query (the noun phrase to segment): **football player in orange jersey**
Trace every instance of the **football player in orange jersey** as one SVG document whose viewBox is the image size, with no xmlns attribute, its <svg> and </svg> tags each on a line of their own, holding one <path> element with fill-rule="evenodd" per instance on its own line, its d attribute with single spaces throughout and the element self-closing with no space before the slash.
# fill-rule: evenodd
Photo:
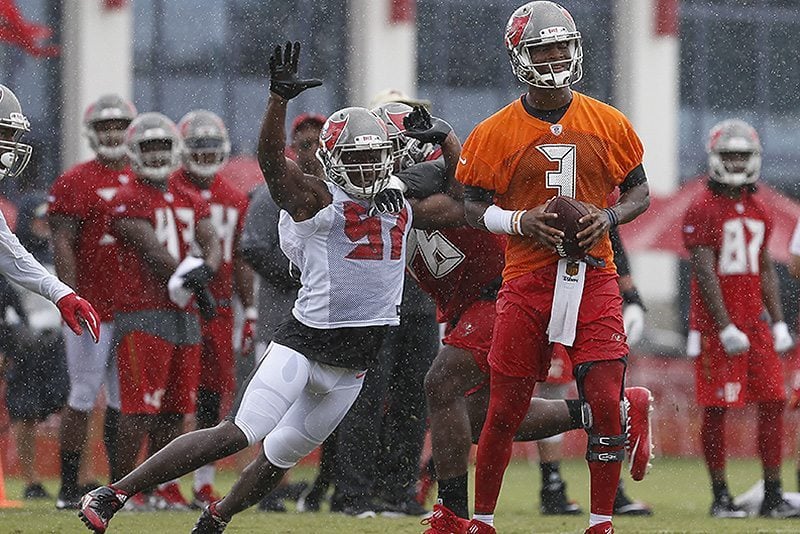
<svg viewBox="0 0 800 534">
<path fill-rule="evenodd" d="M 621 407 L 627 351 L 620 298 L 608 231 L 614 226 L 631 221 L 649 205 L 649 191 L 642 163 L 643 148 L 628 119 L 615 108 L 570 89 L 582 76 L 582 39 L 569 12 L 554 2 L 536 1 L 523 5 L 511 15 L 504 38 L 515 75 L 529 86 L 524 95 L 478 125 L 464 144 L 456 176 L 465 186 L 465 214 L 473 226 L 508 235 L 503 282 L 497 301 L 497 316 L 490 355 L 490 406 L 478 448 L 476 478 L 475 513 L 468 531 L 472 534 L 493 533 L 494 511 L 515 432 L 526 413 L 535 383 L 547 376 L 551 343 L 564 344 L 574 367 L 580 398 L 589 405 L 594 417 L 587 430 L 589 436 L 587 458 L 591 476 L 591 511 L 588 533 L 613 532 L 612 512 L 625 446 L 626 416 Z M 549 224 L 557 215 L 544 212 L 549 198 L 560 194 L 580 200 L 590 212 L 579 220 L 584 227 L 576 237 L 586 256 L 561 258 L 556 251 L 565 235 Z M 618 185 L 621 193 L 617 203 L 609 207 L 606 198 Z"/>
</svg>

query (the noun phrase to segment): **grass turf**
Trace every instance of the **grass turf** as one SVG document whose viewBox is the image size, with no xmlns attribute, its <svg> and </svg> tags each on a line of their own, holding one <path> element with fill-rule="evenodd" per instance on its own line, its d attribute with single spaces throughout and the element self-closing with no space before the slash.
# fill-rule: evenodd
<svg viewBox="0 0 800 534">
<path fill-rule="evenodd" d="M 705 468 L 699 460 L 658 458 L 653 470 L 642 483 L 626 481 L 627 494 L 653 505 L 654 515 L 648 518 L 622 517 L 615 518 L 615 527 L 618 533 L 716 533 L 800 532 L 800 520 L 771 520 L 754 518 L 742 520 L 722 520 L 709 518 L 710 492 Z M 568 496 L 584 505 L 585 514 L 575 517 L 542 517 L 538 511 L 538 495 L 540 476 L 536 467 L 524 462 L 513 463 L 507 473 L 496 515 L 496 526 L 501 534 L 534 533 L 581 533 L 587 524 L 589 496 L 587 472 L 584 461 L 570 460 L 563 463 L 563 473 L 568 483 Z M 421 533 L 424 529 L 417 518 L 392 519 L 388 518 L 356 519 L 331 513 L 303 514 L 293 513 L 291 504 L 286 514 L 266 513 L 250 510 L 235 517 L 226 532 L 237 533 L 367 533 L 382 534 Z M 27 501 L 22 509 L 0 509 L 0 530 L 3 534 L 88 532 L 73 511 L 56 511 L 52 501 Z M 113 520 L 108 533 L 169 533 L 190 532 L 199 511 L 179 512 L 119 513 Z M 731 460 L 728 468 L 731 493 L 742 493 L 760 478 L 760 468 L 756 460 Z M 796 483 L 795 467 L 787 462 L 783 471 L 785 490 L 794 492 Z M 20 480 L 6 480 L 9 499 L 18 499 L 23 491 Z M 223 473 L 217 478 L 220 491 L 229 488 L 234 479 L 234 473 Z M 314 472 L 299 468 L 292 474 L 293 481 L 312 477 Z M 56 481 L 46 481 L 46 487 L 53 495 L 58 490 Z M 190 477 L 185 477 L 184 489 L 187 496 Z"/>
</svg>

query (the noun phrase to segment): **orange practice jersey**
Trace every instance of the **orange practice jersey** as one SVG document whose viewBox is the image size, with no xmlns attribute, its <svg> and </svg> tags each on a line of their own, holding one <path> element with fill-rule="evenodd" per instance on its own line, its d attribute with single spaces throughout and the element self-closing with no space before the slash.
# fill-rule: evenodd
<svg viewBox="0 0 800 534">
<path fill-rule="evenodd" d="M 560 121 L 554 125 L 527 114 L 519 98 L 479 124 L 468 137 L 463 147 L 456 175 L 458 180 L 467 185 L 495 191 L 494 204 L 504 209 L 516 210 L 533 208 L 542 204 L 555 195 L 569 196 L 602 208 L 607 206 L 607 196 L 642 162 L 643 146 L 627 118 L 614 107 L 573 91 L 573 101 Z M 559 257 L 533 238 L 513 235 L 508 238 L 504 279 L 509 280 L 557 261 Z M 610 241 L 607 235 L 588 253 L 606 261 L 606 269 L 615 269 Z"/>
</svg>

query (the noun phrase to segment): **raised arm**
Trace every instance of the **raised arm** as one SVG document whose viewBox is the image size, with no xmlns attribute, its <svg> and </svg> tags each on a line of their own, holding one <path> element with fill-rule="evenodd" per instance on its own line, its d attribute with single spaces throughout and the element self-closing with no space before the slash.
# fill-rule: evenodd
<svg viewBox="0 0 800 534">
<path fill-rule="evenodd" d="M 270 92 L 266 111 L 261 126 L 257 148 L 258 160 L 264 178 L 276 203 L 297 221 L 309 219 L 330 201 L 330 195 L 322 183 L 315 177 L 305 175 L 295 163 L 285 157 L 285 131 L 286 109 L 289 100 L 309 88 L 321 85 L 321 81 L 312 79 L 302 80 L 297 79 L 297 67 L 300 49 L 300 43 L 286 43 L 285 49 L 278 46 L 270 59 Z"/>
</svg>

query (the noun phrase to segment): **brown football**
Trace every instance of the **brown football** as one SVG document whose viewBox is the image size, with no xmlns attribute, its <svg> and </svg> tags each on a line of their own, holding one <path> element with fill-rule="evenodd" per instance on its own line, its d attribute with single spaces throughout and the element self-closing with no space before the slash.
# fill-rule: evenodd
<svg viewBox="0 0 800 534">
<path fill-rule="evenodd" d="M 581 259 L 585 256 L 587 251 L 578 246 L 578 241 L 575 235 L 586 226 L 578 224 L 578 220 L 589 213 L 589 210 L 580 202 L 571 197 L 563 196 L 556 196 L 550 201 L 545 210 L 545 212 L 558 214 L 557 218 L 548 222 L 549 225 L 564 232 L 564 237 L 561 245 L 557 247 L 557 252 L 561 257 L 575 259 Z"/>
</svg>

